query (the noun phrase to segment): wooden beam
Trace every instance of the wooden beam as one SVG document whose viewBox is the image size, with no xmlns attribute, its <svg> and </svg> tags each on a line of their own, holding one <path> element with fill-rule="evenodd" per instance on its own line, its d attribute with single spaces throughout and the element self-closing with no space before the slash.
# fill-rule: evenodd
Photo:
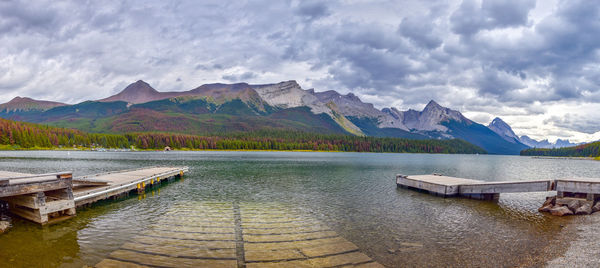
<svg viewBox="0 0 600 268">
<path fill-rule="evenodd" d="M 23 195 L 21 195 L 6 197 L 4 197 L 1 199 L 12 204 L 21 206 L 33 209 L 38 209 L 41 207 L 45 206 L 46 201 L 46 197 L 44 193 L 45 192 L 40 192 L 36 193 Z"/>
<path fill-rule="evenodd" d="M 35 178 L 40 177 L 44 177 L 53 176 L 59 179 L 63 179 L 72 178 L 72 172 L 68 171 L 66 172 L 47 173 L 43 174 L 32 174 L 24 176 L 19 176 L 6 178 L 0 179 L 1 180 L 7 179 L 9 180 L 22 179 Z"/>
<path fill-rule="evenodd" d="M 12 196 L 19 195 L 50 191 L 60 189 L 69 188 L 73 185 L 71 179 L 56 179 L 56 180 L 40 182 L 38 183 L 32 183 L 11 185 L 7 185 L 0 187 L 0 197 Z"/>
</svg>

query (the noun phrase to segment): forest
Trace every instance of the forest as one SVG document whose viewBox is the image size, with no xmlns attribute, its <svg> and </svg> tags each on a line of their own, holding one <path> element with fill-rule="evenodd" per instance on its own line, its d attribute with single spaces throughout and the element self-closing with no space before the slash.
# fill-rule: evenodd
<svg viewBox="0 0 600 268">
<path fill-rule="evenodd" d="M 556 148 L 551 149 L 539 148 L 533 148 L 524 150 L 519 154 L 526 156 L 549 156 L 572 157 L 596 157 L 600 156 L 600 142 L 594 142 L 592 143 L 584 144 L 572 147 Z"/>
<path fill-rule="evenodd" d="M 306 150 L 329 151 L 358 152 L 428 153 L 440 153 L 483 154 L 487 152 L 479 147 L 459 139 L 445 140 L 418 140 L 397 138 L 364 137 L 348 135 L 338 135 L 318 134 L 296 131 L 285 131 L 279 130 L 273 131 L 239 132 L 201 136 L 167 133 L 143 133 L 109 134 L 87 133 L 77 130 L 0 119 L 0 144 L 3 148 L 24 149 L 47 149 L 71 147 L 133 148 L 144 150 L 161 150 L 168 146 L 173 149 L 210 150 Z"/>
</svg>

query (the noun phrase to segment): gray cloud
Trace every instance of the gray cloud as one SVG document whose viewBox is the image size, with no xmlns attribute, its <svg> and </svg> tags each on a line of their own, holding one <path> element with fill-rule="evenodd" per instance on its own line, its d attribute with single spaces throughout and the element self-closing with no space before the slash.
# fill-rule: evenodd
<svg viewBox="0 0 600 268">
<path fill-rule="evenodd" d="M 320 1 L 301 1 L 296 9 L 296 13 L 311 20 L 318 19 L 330 15 L 328 8 L 324 2 Z"/>
<path fill-rule="evenodd" d="M 246 72 L 239 74 L 223 75 L 222 78 L 228 81 L 233 82 L 245 82 L 249 80 L 257 77 L 257 74 L 256 74 L 252 72 Z"/>
<path fill-rule="evenodd" d="M 563 117 L 553 116 L 545 120 L 544 119 L 544 124 L 553 124 L 556 126 L 568 129 L 572 129 L 578 131 L 589 134 L 593 134 L 600 131 L 600 126 L 598 123 L 599 118 L 593 117 L 595 118 L 586 118 L 582 116 L 577 115 L 568 113 Z"/>
<path fill-rule="evenodd" d="M 406 1 L 401 2 L 380 0 L 347 2 L 343 1 L 276 1 L 260 0 L 248 2 L 230 1 L 95 1 L 84 4 L 74 1 L 34 1 L 0 1 L 0 99 L 7 101 L 17 95 L 71 102 L 103 98 L 133 81 L 144 79 L 160 90 L 184 90 L 194 88 L 203 83 L 252 81 L 260 84 L 295 79 L 308 88 L 313 87 L 318 91 L 333 89 L 346 93 L 351 91 L 368 98 L 379 108 L 401 102 L 402 108 L 418 108 L 432 99 L 462 111 L 478 113 L 480 120 L 488 117 L 549 113 L 547 108 L 563 103 L 600 102 L 600 19 L 600 6 L 581 0 L 559 1 L 555 7 L 544 8 L 550 3 L 541 0 L 505 1 L 496 0 Z M 574 117 L 553 115 L 556 127 L 590 133 L 593 129 Z"/>
<path fill-rule="evenodd" d="M 528 14 L 531 9 L 535 7 L 535 0 L 516 0 L 512 1 L 500 0 L 486 0 L 482 1 L 472 0 L 464 0 L 456 11 L 454 11 L 450 18 L 453 32 L 468 37 L 482 30 L 509 27 L 514 27 L 526 25 L 528 21 Z"/>
</svg>

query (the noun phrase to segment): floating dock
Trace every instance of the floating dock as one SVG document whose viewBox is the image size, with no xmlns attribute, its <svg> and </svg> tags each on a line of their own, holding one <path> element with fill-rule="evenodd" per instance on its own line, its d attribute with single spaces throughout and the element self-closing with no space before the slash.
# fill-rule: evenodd
<svg viewBox="0 0 600 268">
<path fill-rule="evenodd" d="M 152 167 L 145 168 L 105 173 L 82 177 L 78 177 L 73 179 L 74 188 L 73 189 L 74 200 L 77 207 L 95 202 L 101 200 L 124 195 L 132 191 L 144 192 L 146 187 L 150 187 L 160 185 L 162 181 L 172 179 L 178 176 L 182 176 L 188 171 L 188 167 Z"/>
<path fill-rule="evenodd" d="M 415 175 L 411 176 L 397 175 L 396 180 L 397 186 L 425 191 L 435 195 L 439 195 L 444 197 L 461 196 L 477 199 L 490 200 L 498 200 L 500 193 L 540 192 L 550 191 L 554 190 L 554 181 L 550 180 L 516 181 L 490 182 L 468 179 L 445 176 L 437 174 L 431 175 Z"/>
<path fill-rule="evenodd" d="M 461 196 L 477 199 L 490 200 L 498 200 L 500 193 L 514 193 L 537 192 L 557 191 L 557 198 L 578 198 L 585 199 L 589 201 L 597 201 L 600 197 L 600 178 L 572 178 L 540 180 L 491 182 L 461 178 L 445 176 L 439 174 L 425 175 L 399 175 L 396 176 L 396 182 L 397 186 L 426 192 L 444 197 Z"/>
<path fill-rule="evenodd" d="M 101 200 L 125 195 L 132 191 L 143 192 L 148 187 L 160 185 L 162 181 L 180 177 L 188 171 L 188 167 L 150 167 L 137 169 L 105 173 L 88 176 L 73 178 L 72 172 L 64 172 L 44 174 L 31 174 L 0 171 L 0 202 L 6 202 L 11 213 L 43 225 L 67 219 L 76 215 L 76 207 L 92 203 Z"/>
</svg>

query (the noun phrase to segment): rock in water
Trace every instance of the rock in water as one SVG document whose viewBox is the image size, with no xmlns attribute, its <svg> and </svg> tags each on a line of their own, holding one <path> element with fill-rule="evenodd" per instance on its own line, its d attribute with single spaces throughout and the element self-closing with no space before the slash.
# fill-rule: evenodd
<svg viewBox="0 0 600 268">
<path fill-rule="evenodd" d="M 581 205 L 579 200 L 572 200 L 567 203 L 567 207 L 572 211 L 577 211 L 575 210 L 581 206 Z"/>
<path fill-rule="evenodd" d="M 551 196 L 553 197 L 547 197 L 545 202 L 543 203 L 542 207 L 549 205 L 555 205 L 556 203 L 556 196 Z"/>
<path fill-rule="evenodd" d="M 600 211 L 600 202 L 598 202 L 592 207 L 592 211 L 595 212 Z"/>
<path fill-rule="evenodd" d="M 549 210 L 552 215 L 558 216 L 573 215 L 573 213 L 568 207 L 562 206 L 556 206 Z"/>
<path fill-rule="evenodd" d="M 550 211 L 554 206 L 551 204 L 546 204 L 544 205 L 537 210 L 540 212 L 550 212 Z"/>
<path fill-rule="evenodd" d="M 10 227 L 10 223 L 7 221 L 0 221 L 0 234 L 1 234 L 7 231 Z"/>
<path fill-rule="evenodd" d="M 588 203 L 583 204 L 583 205 L 576 209 L 575 214 L 580 215 L 588 215 L 592 213 L 592 208 L 590 204 Z"/>
</svg>

